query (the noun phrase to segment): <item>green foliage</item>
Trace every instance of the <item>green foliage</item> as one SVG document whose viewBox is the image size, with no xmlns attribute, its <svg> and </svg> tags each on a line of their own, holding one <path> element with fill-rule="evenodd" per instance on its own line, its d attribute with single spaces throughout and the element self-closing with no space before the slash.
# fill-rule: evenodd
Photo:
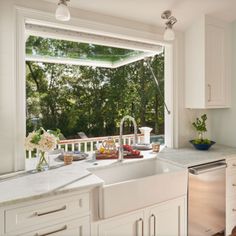
<svg viewBox="0 0 236 236">
<path fill-rule="evenodd" d="M 48 133 L 53 135 L 58 138 L 62 135 L 60 129 L 55 129 L 57 130 L 47 130 Z"/>
<path fill-rule="evenodd" d="M 194 142 L 192 143 L 197 144 L 206 144 L 210 145 L 211 143 L 212 142 L 208 139 L 196 139 L 192 141 Z"/>
<path fill-rule="evenodd" d="M 30 62 L 26 62 L 26 80 L 27 112 L 27 133 L 39 127 L 52 130 L 59 128 L 66 138 L 77 138 L 77 132 L 83 131 L 89 136 L 104 136 L 118 134 L 120 121 L 123 116 L 128 114 L 134 116 L 137 121 L 138 126 L 151 126 L 156 134 L 164 134 L 164 109 L 163 102 L 157 89 L 149 69 L 143 60 L 141 60 L 115 69 L 81 66 Z M 30 37 L 27 42 L 27 48 L 33 48 L 39 50 L 47 55 L 49 50 L 53 50 L 52 55 L 59 48 L 61 52 L 66 51 L 71 53 L 75 50 L 80 51 L 80 44 L 75 45 L 70 42 L 65 43 L 59 40 L 55 41 L 45 40 L 41 38 Z M 164 94 L 164 54 L 155 56 L 152 60 L 151 64 L 160 83 L 161 89 Z M 97 50 L 101 54 L 107 55 L 107 48 L 100 46 Z M 83 51 L 91 52 L 91 47 L 83 45 Z M 112 56 L 118 54 L 117 49 L 109 49 Z M 126 127 L 125 132 L 131 132 L 130 127 Z"/>
<path fill-rule="evenodd" d="M 34 132 L 36 133 L 32 136 L 31 142 L 35 144 L 38 144 L 41 139 L 42 132 L 41 134 L 41 129 L 38 130 Z"/>
<path fill-rule="evenodd" d="M 31 141 L 34 144 L 39 144 L 39 140 L 40 141 L 42 136 L 45 131 L 41 126 L 40 128 L 34 131 L 34 135 L 32 136 Z M 60 133 L 61 133 L 59 129 L 55 129 L 57 130 L 47 130 L 48 133 L 53 135 L 57 138 L 59 137 Z"/>
<path fill-rule="evenodd" d="M 127 49 L 109 47 L 105 47 L 101 45 L 73 42 L 62 40 L 30 36 L 27 41 L 26 48 L 26 55 L 38 55 L 48 57 L 69 58 L 90 60 L 103 61 L 115 62 L 129 58 L 129 57 L 141 54 L 144 52 Z"/>
<path fill-rule="evenodd" d="M 200 117 L 202 118 L 196 118 L 196 122 L 194 122 L 192 123 L 193 127 L 197 130 L 195 131 L 201 132 L 205 132 L 207 131 L 206 124 L 207 116 L 208 115 L 204 114 Z"/>
<path fill-rule="evenodd" d="M 192 123 L 193 127 L 195 128 L 198 133 L 198 138 L 193 140 L 193 143 L 196 144 L 211 144 L 211 141 L 208 139 L 204 139 L 203 137 L 203 133 L 207 132 L 206 124 L 207 116 L 208 115 L 204 114 L 199 118 L 196 118 L 196 121 Z"/>
</svg>

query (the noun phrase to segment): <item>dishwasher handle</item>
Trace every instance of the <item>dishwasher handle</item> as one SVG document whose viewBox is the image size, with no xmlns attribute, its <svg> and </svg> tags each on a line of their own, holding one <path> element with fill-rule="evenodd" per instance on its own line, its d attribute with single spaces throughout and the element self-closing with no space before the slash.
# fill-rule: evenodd
<svg viewBox="0 0 236 236">
<path fill-rule="evenodd" d="M 227 165 L 224 161 L 222 162 L 218 162 L 202 165 L 194 167 L 189 168 L 189 172 L 192 174 L 197 175 L 213 171 L 225 168 L 227 167 Z"/>
</svg>

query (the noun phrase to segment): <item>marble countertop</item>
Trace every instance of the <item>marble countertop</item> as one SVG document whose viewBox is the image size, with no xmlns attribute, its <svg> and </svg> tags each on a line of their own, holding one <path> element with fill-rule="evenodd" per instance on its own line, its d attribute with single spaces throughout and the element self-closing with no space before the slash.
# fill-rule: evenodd
<svg viewBox="0 0 236 236">
<path fill-rule="evenodd" d="M 115 165 L 121 165 L 132 162 L 139 162 L 154 158 L 171 163 L 180 167 L 185 168 L 192 166 L 206 163 L 232 157 L 233 154 L 236 158 L 236 148 L 234 148 L 223 146 L 215 145 L 208 151 L 198 151 L 192 148 L 175 149 L 165 148 L 159 153 L 154 153 L 151 151 L 143 151 L 144 159 L 128 159 L 121 163 L 116 160 L 103 160 L 95 161 L 91 159 L 83 161 L 75 162 L 71 165 L 48 171 L 34 174 L 24 175 L 10 179 L 2 180 L 0 179 L 0 207 L 6 205 L 13 204 L 29 200 L 38 199 L 44 196 L 52 195 L 74 191 L 78 191 L 86 188 L 90 188 L 98 187 L 103 185 L 103 180 L 99 178 L 95 175 L 91 174 L 89 170 L 96 168 L 104 168 Z M 55 161 L 56 156 L 52 156 L 53 161 L 52 165 L 58 164 L 60 162 Z"/>
<path fill-rule="evenodd" d="M 236 157 L 236 148 L 229 147 L 220 145 L 213 145 L 208 151 L 204 151 L 196 150 L 192 148 L 188 148 L 174 149 L 166 148 L 161 152 L 157 154 L 157 158 L 164 161 L 167 161 L 173 164 L 177 165 L 181 167 L 187 168 L 192 166 L 199 165 L 224 159 L 231 158 L 234 156 Z"/>
<path fill-rule="evenodd" d="M 141 159 L 126 160 L 121 163 L 116 160 L 98 160 L 100 161 L 93 160 L 90 156 L 90 159 L 83 161 L 73 162 L 73 165 L 64 166 L 44 172 L 28 174 L 21 174 L 4 179 L 4 175 L 0 177 L 0 207 L 30 200 L 38 199 L 42 197 L 48 196 L 75 191 L 94 188 L 103 185 L 104 181 L 95 175 L 90 172 L 89 169 L 109 167 L 110 166 L 124 164 L 132 162 L 141 161 L 152 158 L 156 157 L 156 153 L 146 153 L 145 158 Z M 50 165 L 54 166 L 59 165 L 63 162 L 57 160 L 57 155 L 51 155 L 50 160 Z M 33 165 L 28 163 L 28 166 Z M 32 160 L 33 162 L 36 160 Z"/>
<path fill-rule="evenodd" d="M 55 169 L 48 171 L 37 173 L 16 176 L 12 178 L 3 180 L 0 181 L 0 207 L 6 205 L 13 204 L 29 200 L 38 199 L 44 196 L 56 195 L 56 194 L 69 192 L 80 189 L 96 187 L 102 185 L 103 181 L 88 171 L 84 168 L 77 165 L 71 165 L 69 166 L 65 166 Z"/>
</svg>

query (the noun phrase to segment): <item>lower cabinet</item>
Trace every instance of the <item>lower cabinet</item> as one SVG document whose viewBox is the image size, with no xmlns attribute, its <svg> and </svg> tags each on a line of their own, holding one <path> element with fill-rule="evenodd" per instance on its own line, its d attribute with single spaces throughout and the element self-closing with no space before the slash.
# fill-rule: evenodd
<svg viewBox="0 0 236 236">
<path fill-rule="evenodd" d="M 90 205 L 90 192 L 84 192 L 80 192 L 60 194 L 39 199 L 10 205 L 0 208 L 0 236 L 46 236 L 50 235 L 57 236 L 91 236 Z"/>
<path fill-rule="evenodd" d="M 226 178 L 226 228 L 225 235 L 228 236 L 232 234 L 232 232 L 236 227 L 236 157 L 235 155 L 231 157 L 233 158 L 229 158 L 227 159 Z"/>
<path fill-rule="evenodd" d="M 83 217 L 83 218 L 72 220 L 68 222 L 64 222 L 60 224 L 57 224 L 53 226 L 48 227 L 35 231 L 33 231 L 29 233 L 25 233 L 20 236 L 46 236 L 50 235 L 57 236 L 89 236 L 90 234 L 90 230 L 89 217 Z"/>
<path fill-rule="evenodd" d="M 186 197 L 179 198 L 162 203 L 137 211 L 123 215 L 111 218 L 97 222 L 97 231 L 97 236 L 187 236 L 187 208 Z"/>
<path fill-rule="evenodd" d="M 186 235 L 186 217 L 187 219 L 186 211 L 185 200 L 184 198 L 182 199 L 178 199 L 171 201 L 166 202 L 166 203 L 155 206 L 154 207 L 150 209 L 149 216 L 149 236 L 182 236 Z"/>
<path fill-rule="evenodd" d="M 135 236 L 142 235 L 144 219 L 144 215 L 142 210 L 140 212 L 129 214 L 123 216 L 115 217 L 111 219 L 105 221 L 98 224 L 98 235 L 101 236 Z"/>
</svg>

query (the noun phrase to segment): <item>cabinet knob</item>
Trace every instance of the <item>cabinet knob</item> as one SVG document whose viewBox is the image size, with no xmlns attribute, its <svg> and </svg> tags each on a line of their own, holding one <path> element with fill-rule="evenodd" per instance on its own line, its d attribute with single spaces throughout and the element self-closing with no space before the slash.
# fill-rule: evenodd
<svg viewBox="0 0 236 236">
<path fill-rule="evenodd" d="M 233 187 L 236 187 L 236 184 L 232 184 Z"/>
<path fill-rule="evenodd" d="M 234 208 L 231 210 L 234 212 L 236 212 L 236 209 Z"/>
</svg>

